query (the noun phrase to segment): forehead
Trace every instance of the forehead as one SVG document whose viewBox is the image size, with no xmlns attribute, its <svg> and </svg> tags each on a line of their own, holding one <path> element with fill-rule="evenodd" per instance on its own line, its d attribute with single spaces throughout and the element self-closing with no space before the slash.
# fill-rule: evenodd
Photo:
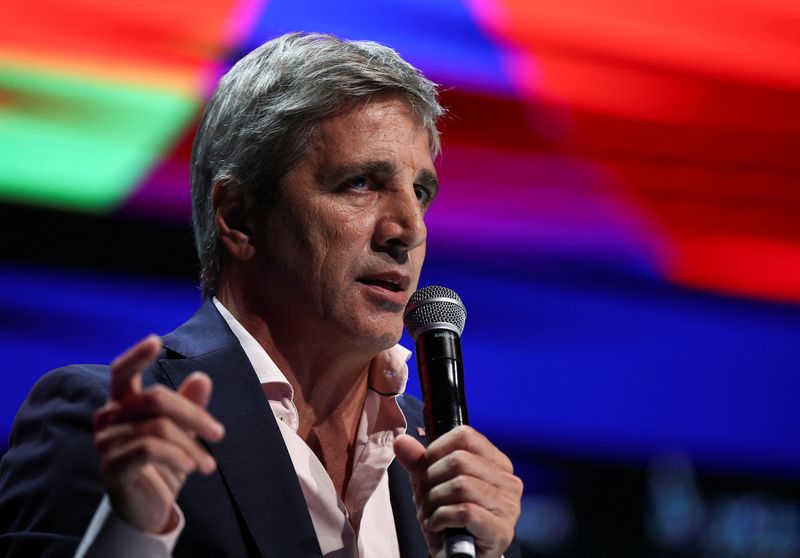
<svg viewBox="0 0 800 558">
<path fill-rule="evenodd" d="M 430 135 L 420 119 L 405 100 L 395 97 L 383 97 L 351 108 L 320 123 L 308 158 L 314 159 L 318 165 L 323 166 L 334 164 L 351 163 L 361 160 L 379 160 L 384 157 L 405 158 L 416 166 L 421 164 L 433 168 Z"/>
</svg>

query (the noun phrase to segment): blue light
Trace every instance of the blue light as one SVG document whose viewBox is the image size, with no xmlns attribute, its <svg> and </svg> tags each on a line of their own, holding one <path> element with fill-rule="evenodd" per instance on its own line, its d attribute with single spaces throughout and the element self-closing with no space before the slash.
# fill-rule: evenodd
<svg viewBox="0 0 800 558">
<path fill-rule="evenodd" d="M 392 47 L 411 63 L 424 71 L 430 79 L 452 86 L 463 86 L 467 89 L 499 93 L 512 91 L 512 85 L 505 72 L 498 49 L 479 29 L 463 2 L 459 0 L 444 0 L 433 2 L 423 2 L 419 0 L 391 0 L 379 2 L 365 2 L 361 0 L 343 0 L 335 3 L 322 0 L 303 2 L 303 9 L 298 9 L 297 3 L 286 0 L 274 0 L 269 2 L 242 50 L 247 52 L 271 38 L 291 31 L 321 32 L 330 33 L 352 40 L 373 40 Z"/>
<path fill-rule="evenodd" d="M 800 314 L 798 307 L 753 302 L 691 292 L 655 282 L 607 280 L 597 277 L 490 271 L 449 263 L 431 256 L 423 277 L 423 284 L 443 284 L 456 290 L 467 304 L 468 318 L 463 339 L 467 392 L 473 424 L 497 440 L 518 447 L 581 457 L 620 458 L 642 463 L 666 450 L 681 449 L 701 467 L 795 475 L 800 468 L 799 406 L 794 402 L 800 386 L 796 367 L 800 354 L 796 338 Z M 166 333 L 187 319 L 200 305 L 200 295 L 193 282 L 7 265 L 0 266 L 0 348 L 5 356 L 4 387 L 0 401 L 0 433 L 5 437 L 16 409 L 36 379 L 49 369 L 76 362 L 110 362 L 117 354 L 150 332 Z M 410 392 L 419 393 L 413 377 Z"/>
</svg>

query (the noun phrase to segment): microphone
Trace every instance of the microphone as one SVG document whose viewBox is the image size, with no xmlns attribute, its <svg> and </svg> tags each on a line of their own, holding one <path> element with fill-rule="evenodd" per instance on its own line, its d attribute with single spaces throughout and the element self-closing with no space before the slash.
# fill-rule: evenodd
<svg viewBox="0 0 800 558">
<path fill-rule="evenodd" d="M 463 368 L 460 338 L 466 319 L 466 310 L 459 296 L 453 290 L 440 286 L 429 286 L 418 290 L 411 296 L 404 313 L 404 326 L 415 342 L 417 367 L 423 396 L 426 433 L 429 443 L 456 427 L 468 424 L 468 416 L 464 389 Z M 475 540 L 465 528 L 455 529 L 445 529 L 443 536 L 447 558 L 476 558 Z"/>
</svg>

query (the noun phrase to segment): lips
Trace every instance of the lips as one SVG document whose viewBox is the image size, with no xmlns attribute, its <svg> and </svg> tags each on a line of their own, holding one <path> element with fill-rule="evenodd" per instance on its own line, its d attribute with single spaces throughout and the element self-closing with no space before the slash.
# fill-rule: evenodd
<svg viewBox="0 0 800 558">
<path fill-rule="evenodd" d="M 366 279 L 364 280 L 360 280 L 361 283 L 368 285 L 380 287 L 389 290 L 393 292 L 399 292 L 403 290 L 399 284 L 395 282 L 390 280 L 374 279 Z"/>
<path fill-rule="evenodd" d="M 375 292 L 382 293 L 384 297 L 399 304 L 404 304 L 408 289 L 410 284 L 410 278 L 404 274 L 392 272 L 369 274 L 356 278 L 358 282 L 368 287 Z"/>
<path fill-rule="evenodd" d="M 379 273 L 369 274 L 357 278 L 357 281 L 364 284 L 378 286 L 396 292 L 405 291 L 408 287 L 410 283 L 409 277 L 405 274 L 394 272 Z"/>
</svg>

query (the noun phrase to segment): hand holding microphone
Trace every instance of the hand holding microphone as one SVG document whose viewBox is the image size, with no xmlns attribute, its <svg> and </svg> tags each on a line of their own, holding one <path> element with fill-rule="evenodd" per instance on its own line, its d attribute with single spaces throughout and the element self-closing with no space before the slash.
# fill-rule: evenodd
<svg viewBox="0 0 800 558">
<path fill-rule="evenodd" d="M 426 287 L 413 294 L 403 315 L 406 327 L 416 344 L 417 362 L 425 407 L 426 434 L 430 444 L 427 449 L 409 436 L 399 437 L 395 443 L 395 451 L 399 461 L 410 473 L 419 517 L 432 555 L 456 558 L 501 556 L 513 539 L 514 527 L 519 516 L 522 482 L 513 473 L 513 467 L 509 459 L 487 439 L 469 426 L 465 399 L 460 341 L 467 312 L 455 291 L 441 287 Z"/>
</svg>

